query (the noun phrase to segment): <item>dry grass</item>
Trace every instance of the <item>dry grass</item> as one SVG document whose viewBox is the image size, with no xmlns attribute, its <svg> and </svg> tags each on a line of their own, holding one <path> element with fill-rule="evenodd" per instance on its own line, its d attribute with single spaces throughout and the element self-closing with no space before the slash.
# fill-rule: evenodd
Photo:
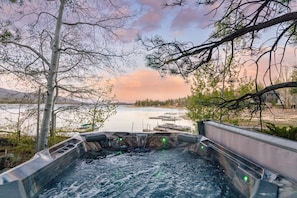
<svg viewBox="0 0 297 198">
<path fill-rule="evenodd" d="M 263 119 L 264 123 L 267 122 L 273 123 L 279 126 L 297 126 L 297 109 L 285 109 L 273 107 L 274 108 L 266 109 L 262 112 L 262 121 Z M 241 114 L 241 116 L 239 124 L 241 126 L 245 126 L 249 127 L 256 128 L 260 127 L 259 116 L 259 112 L 255 115 L 251 116 L 250 112 L 245 112 Z"/>
</svg>

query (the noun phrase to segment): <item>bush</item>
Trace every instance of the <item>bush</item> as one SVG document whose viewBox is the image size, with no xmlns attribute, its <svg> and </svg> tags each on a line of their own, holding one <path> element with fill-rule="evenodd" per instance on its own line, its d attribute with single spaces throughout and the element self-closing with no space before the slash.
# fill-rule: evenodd
<svg viewBox="0 0 297 198">
<path fill-rule="evenodd" d="M 292 140 L 297 141 L 297 127 L 291 126 L 285 126 L 283 127 L 277 126 L 273 123 L 268 122 L 267 121 L 266 126 L 268 129 L 263 130 L 263 132 L 271 135 L 286 138 Z"/>
<path fill-rule="evenodd" d="M 35 152 L 35 146 L 36 142 L 34 137 L 23 135 L 21 136 L 17 133 L 13 133 L 8 135 L 6 136 L 8 137 L 2 137 L 0 146 L 0 150 L 5 150 L 9 153 L 13 155 L 13 157 L 9 158 L 4 168 L 11 168 L 20 164 L 28 160 L 34 156 Z M 66 139 L 67 139 L 67 137 L 55 136 L 49 138 L 49 146 L 51 146 Z"/>
</svg>

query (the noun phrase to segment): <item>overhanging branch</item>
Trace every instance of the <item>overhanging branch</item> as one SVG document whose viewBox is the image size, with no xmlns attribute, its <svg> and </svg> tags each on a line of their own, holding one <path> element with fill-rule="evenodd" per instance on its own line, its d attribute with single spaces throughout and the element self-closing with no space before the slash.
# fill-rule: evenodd
<svg viewBox="0 0 297 198">
<path fill-rule="evenodd" d="M 269 86 L 265 87 L 264 89 L 254 93 L 249 93 L 242 96 L 238 98 L 231 100 L 227 100 L 220 104 L 219 105 L 220 108 L 236 109 L 242 101 L 243 102 L 252 99 L 260 98 L 262 96 L 266 93 L 280 89 L 285 88 L 296 88 L 297 86 L 297 82 L 295 81 L 291 82 L 287 82 L 276 84 Z"/>
</svg>

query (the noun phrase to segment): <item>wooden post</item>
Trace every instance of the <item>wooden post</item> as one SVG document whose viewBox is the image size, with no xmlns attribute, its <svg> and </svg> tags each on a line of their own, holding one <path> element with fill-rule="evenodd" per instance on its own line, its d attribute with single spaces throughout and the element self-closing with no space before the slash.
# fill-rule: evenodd
<svg viewBox="0 0 297 198">
<path fill-rule="evenodd" d="M 39 150 L 39 134 L 40 118 L 40 102 L 41 94 L 41 90 L 40 86 L 38 92 L 38 96 L 37 111 L 37 122 L 36 139 L 35 152 L 38 152 Z"/>
</svg>

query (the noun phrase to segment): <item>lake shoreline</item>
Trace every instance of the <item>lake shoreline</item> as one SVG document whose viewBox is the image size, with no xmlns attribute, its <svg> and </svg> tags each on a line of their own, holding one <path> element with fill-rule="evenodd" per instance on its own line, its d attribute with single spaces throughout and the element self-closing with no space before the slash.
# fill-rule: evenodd
<svg viewBox="0 0 297 198">
<path fill-rule="evenodd" d="M 174 106 L 165 105 L 159 106 L 138 106 L 134 104 L 130 104 L 132 105 L 125 105 L 128 106 L 132 108 L 147 108 L 145 107 L 150 108 L 162 108 L 167 109 L 165 108 L 170 109 L 179 109 L 184 110 L 188 109 L 186 107 Z"/>
</svg>

